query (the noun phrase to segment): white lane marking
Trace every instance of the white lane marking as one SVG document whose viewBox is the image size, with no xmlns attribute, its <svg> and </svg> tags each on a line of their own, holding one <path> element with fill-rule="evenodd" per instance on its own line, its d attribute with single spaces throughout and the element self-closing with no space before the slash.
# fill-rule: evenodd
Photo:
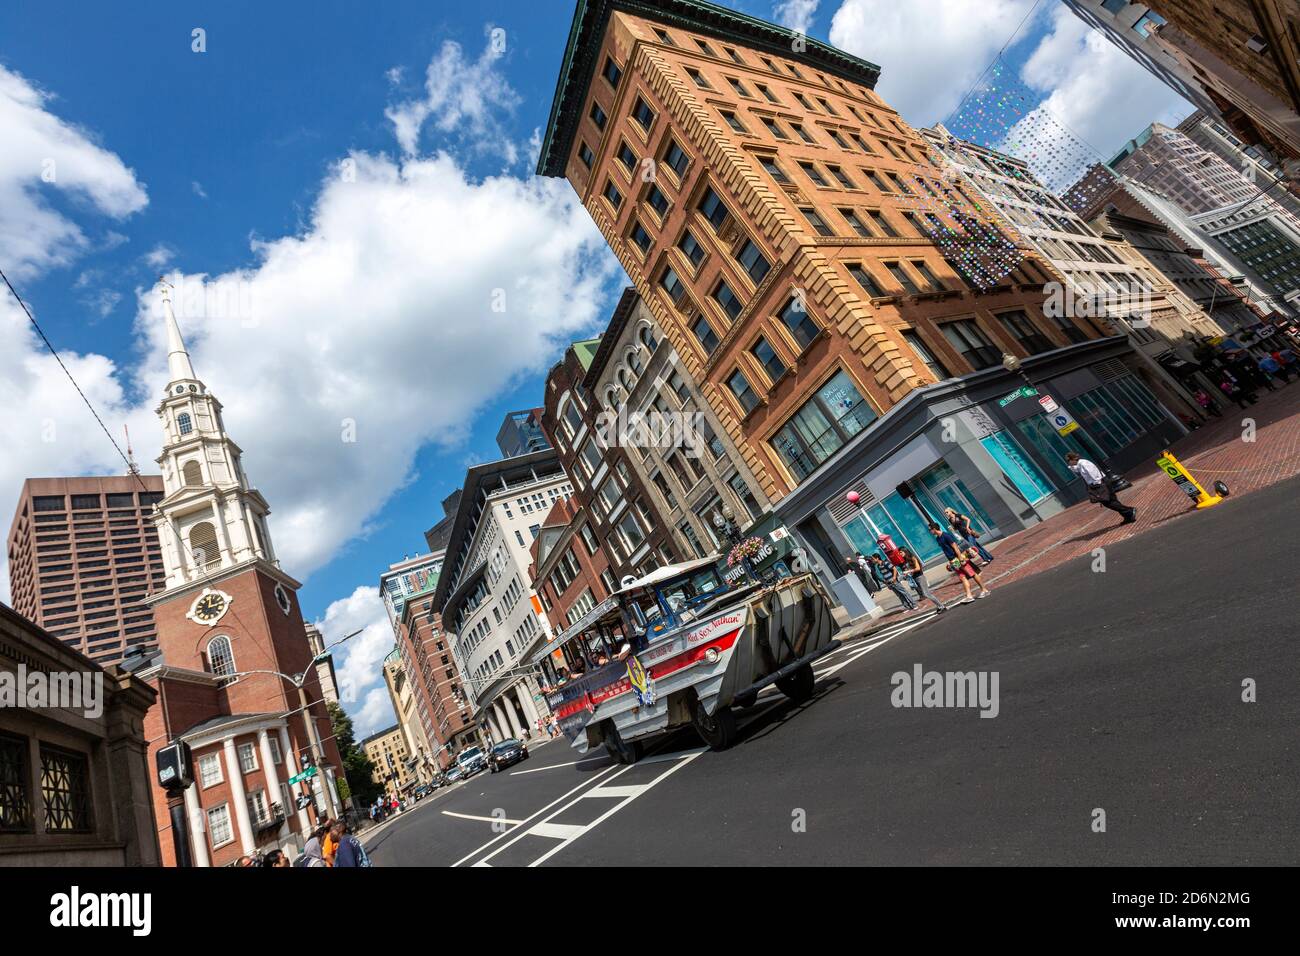
<svg viewBox="0 0 1300 956">
<path fill-rule="evenodd" d="M 641 760 L 633 765 L 615 765 L 618 771 L 609 777 L 609 782 L 636 767 L 642 767 L 648 764 L 671 761 L 674 765 L 652 781 L 639 787 L 636 795 L 625 797 L 593 822 L 582 827 L 580 832 L 585 833 L 653 786 L 705 752 L 707 748 L 701 747 L 692 750 L 652 756 Z M 488 860 L 503 852 L 524 837 L 528 835 L 538 826 L 544 826 L 560 814 L 574 806 L 592 792 L 609 784 L 591 787 L 586 793 L 582 793 L 555 810 L 533 827 L 518 827 L 508 832 L 509 840 L 481 859 Z M 577 832 L 571 839 L 566 839 L 553 849 L 528 865 L 535 866 L 566 846 L 582 834 Z M 564 800 L 582 787 L 578 787 L 559 800 Z M 600 777 L 609 771 L 601 771 Z"/>
<path fill-rule="evenodd" d="M 636 766 L 642 766 L 651 764 L 675 761 L 683 757 L 690 755 L 697 755 L 706 751 L 708 747 L 699 747 L 683 751 L 676 751 L 645 758 L 638 760 Z"/>
<path fill-rule="evenodd" d="M 905 634 L 924 623 L 926 620 L 918 620 L 888 637 L 861 648 L 854 648 L 854 652 L 835 664 L 816 673 L 817 678 L 821 679 L 830 676 L 886 643 Z"/>
<path fill-rule="evenodd" d="M 521 826 L 544 813 L 549 809 L 578 791 L 593 784 L 602 777 L 618 768 L 618 764 L 614 764 L 597 773 L 589 780 L 583 781 L 573 788 L 550 803 L 536 811 L 521 822 Z M 471 852 L 456 862 L 451 866 L 457 867 L 515 831 L 518 827 L 500 834 Z"/>
<path fill-rule="evenodd" d="M 585 763 L 597 763 L 606 758 L 602 756 L 595 758 L 584 758 L 580 760 L 541 767 L 512 771 L 509 775 L 518 775 L 537 772 L 564 767 L 579 766 Z"/>
<path fill-rule="evenodd" d="M 507 819 L 500 817 L 473 815 L 444 810 L 442 810 L 443 815 L 469 820 L 493 823 L 499 822 L 517 826 L 525 821 Z"/>
<path fill-rule="evenodd" d="M 528 834 L 556 839 L 567 842 L 582 834 L 586 829 L 583 825 L 562 824 L 547 822 L 540 822 L 529 829 Z"/>
<path fill-rule="evenodd" d="M 643 783 L 639 785 L 619 786 L 602 786 L 586 793 L 583 797 L 620 798 L 637 796 L 647 787 Z"/>
<path fill-rule="evenodd" d="M 659 784 L 698 757 L 704 751 L 697 751 L 682 758 L 666 771 L 648 783 L 641 786 L 636 794 L 625 798 L 590 823 L 577 829 L 576 833 L 529 864 L 530 868 L 538 866 L 573 842 L 585 833 L 594 829 L 610 817 L 624 808 L 638 797 Z M 579 799 L 584 799 L 592 794 L 583 794 Z"/>
</svg>

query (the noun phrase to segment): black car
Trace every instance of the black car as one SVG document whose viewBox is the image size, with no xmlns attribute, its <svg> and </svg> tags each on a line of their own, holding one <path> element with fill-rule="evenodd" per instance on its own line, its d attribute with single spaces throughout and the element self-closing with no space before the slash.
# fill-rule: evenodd
<svg viewBox="0 0 1300 956">
<path fill-rule="evenodd" d="M 489 754 L 488 761 L 492 774 L 528 758 L 528 752 L 526 744 L 519 740 L 510 738 L 494 746 Z"/>
</svg>

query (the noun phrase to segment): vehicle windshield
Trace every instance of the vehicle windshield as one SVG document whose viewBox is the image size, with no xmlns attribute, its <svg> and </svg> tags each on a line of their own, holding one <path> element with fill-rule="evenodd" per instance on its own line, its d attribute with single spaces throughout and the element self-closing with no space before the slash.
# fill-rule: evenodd
<svg viewBox="0 0 1300 956">
<path fill-rule="evenodd" d="M 519 746 L 519 741 L 513 738 L 501 742 L 493 748 L 494 752 L 500 752 Z"/>
<path fill-rule="evenodd" d="M 475 747 L 462 752 L 458 758 L 458 762 L 465 762 L 473 758 L 482 754 L 481 748 Z"/>
</svg>

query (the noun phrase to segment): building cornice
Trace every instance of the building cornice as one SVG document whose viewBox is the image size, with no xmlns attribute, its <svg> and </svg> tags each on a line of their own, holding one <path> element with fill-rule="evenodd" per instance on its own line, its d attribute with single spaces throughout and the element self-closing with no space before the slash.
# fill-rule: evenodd
<svg viewBox="0 0 1300 956">
<path fill-rule="evenodd" d="M 701 0 L 577 0 L 536 171 L 543 176 L 562 176 L 581 115 L 581 111 L 611 15 L 617 11 L 787 58 L 872 89 L 880 75 L 880 67 L 801 33 Z"/>
</svg>

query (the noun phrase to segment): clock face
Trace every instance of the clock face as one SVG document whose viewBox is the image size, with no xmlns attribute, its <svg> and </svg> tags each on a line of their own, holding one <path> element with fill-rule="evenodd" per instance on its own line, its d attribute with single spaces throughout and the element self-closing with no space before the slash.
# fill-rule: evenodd
<svg viewBox="0 0 1300 956">
<path fill-rule="evenodd" d="M 225 608 L 226 602 L 222 595 L 215 593 L 210 593 L 200 598 L 196 604 L 193 612 L 196 619 L 203 622 L 209 622 L 217 620 L 222 614 Z"/>
<path fill-rule="evenodd" d="M 288 593 L 283 586 L 277 584 L 274 594 L 278 605 L 286 616 L 290 613 L 292 606 Z"/>
</svg>

